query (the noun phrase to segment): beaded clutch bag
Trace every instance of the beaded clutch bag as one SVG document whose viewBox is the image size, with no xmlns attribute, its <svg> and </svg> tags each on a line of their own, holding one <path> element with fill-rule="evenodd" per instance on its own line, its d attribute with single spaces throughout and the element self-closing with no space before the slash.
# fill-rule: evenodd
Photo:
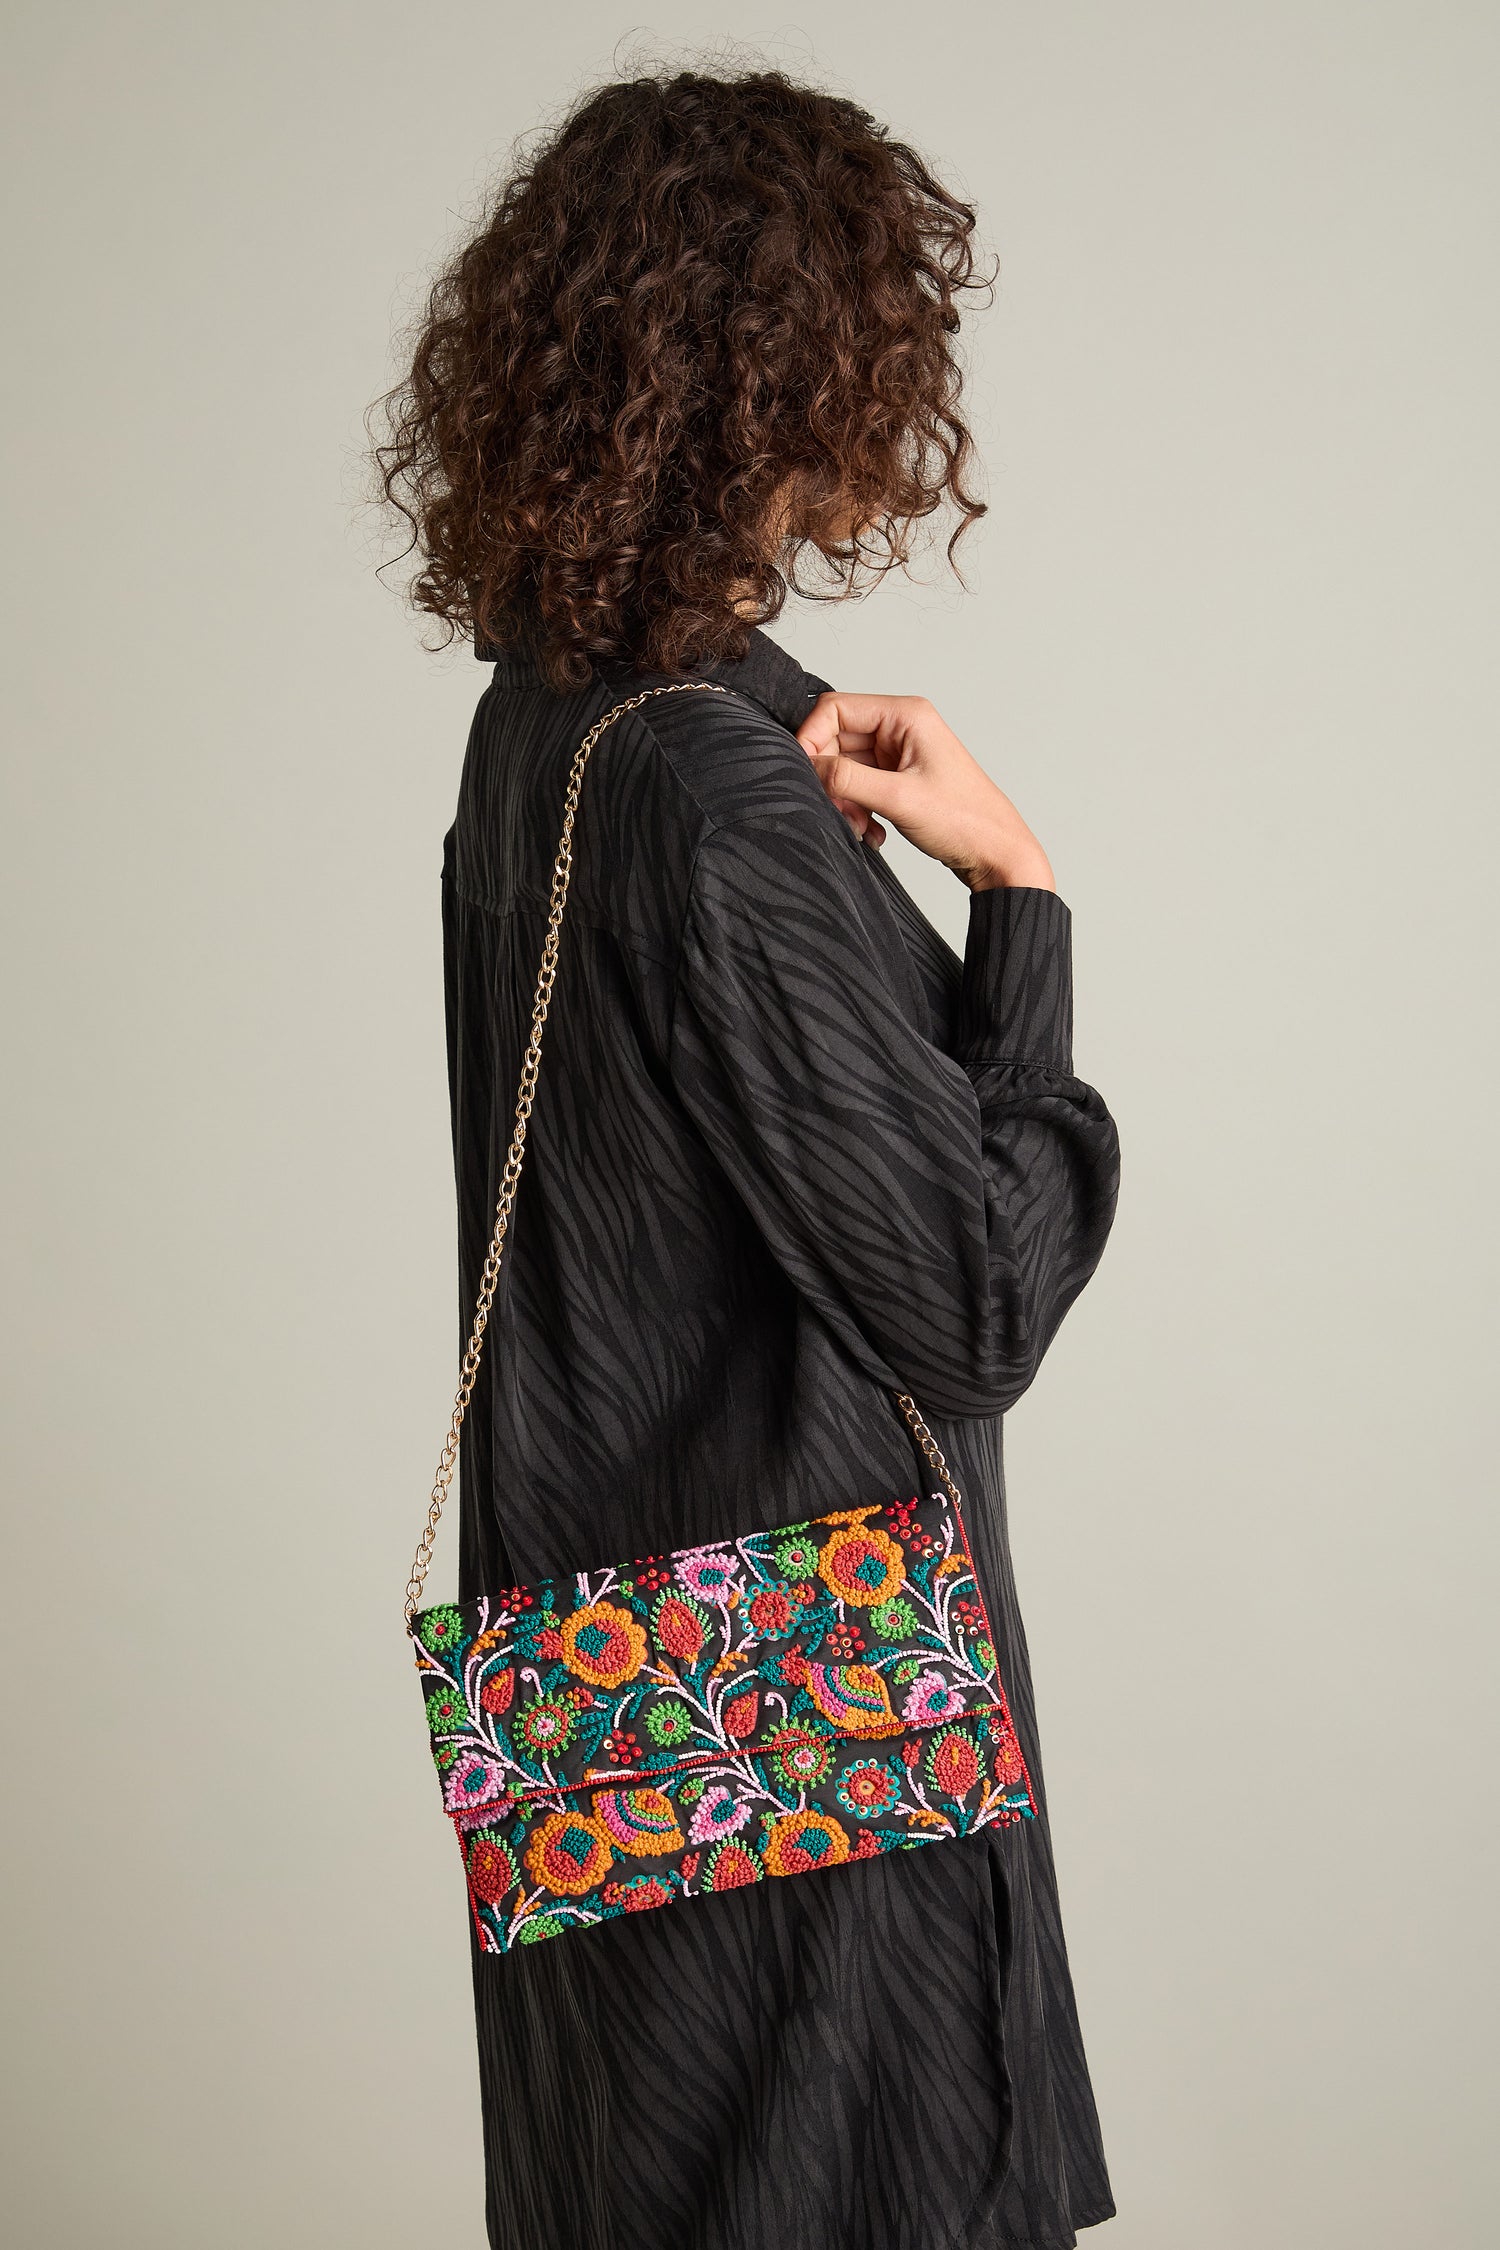
<svg viewBox="0 0 1500 2250">
<path fill-rule="evenodd" d="M 462 1376 L 405 1602 L 444 1809 L 457 1830 L 479 1946 L 498 1953 L 620 1916 L 959 1836 L 1035 1813 L 1030 1782 L 998 1672 L 995 1643 L 963 1523 L 960 1492 L 913 1399 L 895 1395 L 940 1489 L 816 1515 L 727 1539 L 487 1593 L 467 1603 L 418 1608 L 473 1389 L 519 1180 L 571 869 L 571 836 L 587 758 L 609 723 L 658 694 L 725 689 L 697 680 L 645 691 L 605 713 L 575 752 L 513 1131 Z"/>
</svg>

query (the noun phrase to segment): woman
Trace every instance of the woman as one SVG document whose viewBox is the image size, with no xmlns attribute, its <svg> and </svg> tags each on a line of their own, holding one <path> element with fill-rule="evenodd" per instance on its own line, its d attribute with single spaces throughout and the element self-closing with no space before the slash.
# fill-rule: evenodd
<svg viewBox="0 0 1500 2250">
<path fill-rule="evenodd" d="M 465 1316 L 477 1291 L 514 1104 L 571 755 L 595 718 L 644 686 L 698 678 L 733 690 L 661 695 L 605 733 L 586 772 L 561 953 L 515 1224 L 463 1446 L 460 1597 L 911 1492 L 929 1480 L 891 1393 L 913 1393 L 955 1470 L 1039 1807 L 1037 1733 L 1004 1519 L 1001 1422 L 1099 1258 L 1114 1211 L 1117 1139 L 1100 1097 L 1071 1074 L 1069 918 L 1036 838 L 926 701 L 833 692 L 763 633 L 808 556 L 847 593 L 905 558 L 911 527 L 945 503 L 977 517 L 952 341 L 962 292 L 976 285 L 972 212 L 855 105 L 766 74 L 641 78 L 597 91 L 551 136 L 438 283 L 380 461 L 424 558 L 414 597 L 494 666 L 475 718 L 443 871 L 450 1075 Z M 509 2250 L 1058 2250 L 1112 2211 L 1040 1810 L 1038 1818 L 636 1916 L 473 1960 L 491 2243 Z M 887 821 L 960 876 L 973 896 L 960 964 L 879 856 Z"/>
</svg>

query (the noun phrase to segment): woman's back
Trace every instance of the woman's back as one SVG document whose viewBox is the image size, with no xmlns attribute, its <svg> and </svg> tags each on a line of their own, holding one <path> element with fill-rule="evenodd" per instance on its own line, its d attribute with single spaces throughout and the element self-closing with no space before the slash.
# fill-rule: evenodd
<svg viewBox="0 0 1500 2250">
<path fill-rule="evenodd" d="M 698 853 L 717 826 L 753 805 L 758 818 L 796 807 L 842 856 L 859 850 L 823 799 L 791 734 L 749 690 L 752 679 L 789 720 L 810 705 L 800 670 L 767 643 L 724 698 L 659 699 L 609 729 L 588 765 L 574 840 L 571 890 L 517 1217 L 466 1448 L 465 1476 L 482 1498 L 464 1511 L 464 1590 L 586 1567 L 602 1555 L 658 1552 L 723 1533 L 729 1525 L 799 1513 L 790 1461 L 776 1469 L 759 1433 L 794 1415 L 797 1303 L 674 1081 L 679 966 Z M 550 692 L 526 658 L 502 657 L 476 716 L 444 868 L 451 1081 L 460 1194 L 463 1284 L 472 1301 L 485 1251 L 531 1006 L 571 755 L 594 718 L 647 683 L 620 679 L 571 696 Z M 503 1522 L 483 1498 L 492 1480 L 506 1493 Z"/>
</svg>

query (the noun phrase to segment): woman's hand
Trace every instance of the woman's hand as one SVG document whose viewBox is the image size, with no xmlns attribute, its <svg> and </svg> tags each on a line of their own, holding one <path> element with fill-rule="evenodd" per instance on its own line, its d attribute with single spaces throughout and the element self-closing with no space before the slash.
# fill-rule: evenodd
<svg viewBox="0 0 1500 2250">
<path fill-rule="evenodd" d="M 796 733 L 829 797 L 859 835 L 878 845 L 887 833 L 880 821 L 888 821 L 918 849 L 944 863 L 974 891 L 1004 886 L 1056 890 L 1055 879 L 1045 854 L 1015 808 L 925 698 L 830 692 L 821 695 Z"/>
</svg>

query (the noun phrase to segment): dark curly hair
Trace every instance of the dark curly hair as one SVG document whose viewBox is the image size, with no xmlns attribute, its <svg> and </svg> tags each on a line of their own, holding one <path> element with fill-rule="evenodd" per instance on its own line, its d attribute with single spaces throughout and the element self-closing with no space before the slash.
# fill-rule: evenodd
<svg viewBox="0 0 1500 2250">
<path fill-rule="evenodd" d="M 855 104 L 764 70 L 723 77 L 644 74 L 593 91 L 500 190 L 482 226 L 433 285 L 406 377 L 373 410 L 384 417 L 374 455 L 382 495 L 405 518 L 422 563 L 410 586 L 413 603 L 484 646 L 530 648 L 557 689 L 586 685 L 599 658 L 668 673 L 744 655 L 750 626 L 779 615 L 789 590 L 842 599 L 909 559 L 911 528 L 948 499 L 960 514 L 946 554 L 985 507 L 968 486 L 974 459 L 954 345 L 960 292 L 989 287 L 975 266 L 975 211 L 943 187 L 919 156 Z M 824 592 L 797 582 L 797 558 L 809 549 L 823 562 Z"/>
</svg>

